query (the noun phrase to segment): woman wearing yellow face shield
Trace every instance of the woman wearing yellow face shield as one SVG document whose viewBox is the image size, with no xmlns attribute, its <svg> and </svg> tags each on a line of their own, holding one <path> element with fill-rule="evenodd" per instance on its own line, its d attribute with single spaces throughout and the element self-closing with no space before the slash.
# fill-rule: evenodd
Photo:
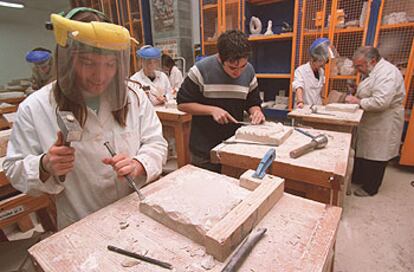
<svg viewBox="0 0 414 272">
<path fill-rule="evenodd" d="M 122 176 L 129 175 L 134 178 L 138 186 L 155 179 L 160 173 L 166 158 L 167 146 L 163 138 L 161 125 L 145 93 L 134 85 L 128 85 L 126 81 L 129 74 L 130 41 L 129 32 L 123 27 L 107 23 L 104 15 L 98 11 L 85 8 L 78 8 L 63 16 L 52 13 L 51 20 L 57 44 L 56 55 L 57 81 L 47 85 L 26 99 L 19 108 L 17 119 L 13 126 L 13 136 L 10 140 L 8 154 L 3 166 L 6 174 L 14 187 L 27 194 L 46 193 L 56 195 L 58 228 L 62 228 L 103 207 L 131 193 L 132 190 Z M 78 142 L 72 142 L 70 147 L 63 145 L 64 140 L 57 123 L 57 111 L 71 111 L 82 128 L 82 139 Z M 108 141 L 119 155 L 111 157 L 103 144 Z M 61 182 L 58 176 L 66 175 L 66 182 Z"/>
</svg>

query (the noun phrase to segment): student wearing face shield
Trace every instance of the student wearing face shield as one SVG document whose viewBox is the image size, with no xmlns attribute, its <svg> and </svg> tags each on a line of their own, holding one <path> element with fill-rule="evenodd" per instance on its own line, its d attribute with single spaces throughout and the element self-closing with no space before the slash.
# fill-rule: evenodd
<svg viewBox="0 0 414 272">
<path fill-rule="evenodd" d="M 141 61 L 142 69 L 136 73 L 131 77 L 131 80 L 141 83 L 148 96 L 150 100 L 153 105 L 160 105 L 165 103 L 167 99 L 171 92 L 171 86 L 168 77 L 161 70 L 161 50 L 150 45 L 146 45 L 137 51 L 137 55 Z"/>
<path fill-rule="evenodd" d="M 321 105 L 323 96 L 323 87 L 325 83 L 324 66 L 329 60 L 329 59 L 337 57 L 337 53 L 335 49 L 327 38 L 319 38 L 313 42 L 309 50 L 311 58 L 310 61 L 296 68 L 292 85 L 293 90 L 296 94 L 295 98 L 296 108 L 303 108 L 304 104 L 310 105 L 314 104 L 317 105 Z"/>
<path fill-rule="evenodd" d="M 32 77 L 31 81 L 33 90 L 37 90 L 54 80 L 53 65 L 53 58 L 50 50 L 43 48 L 39 47 L 32 50 L 27 53 L 25 58 L 27 62 L 32 64 Z"/>
<path fill-rule="evenodd" d="M 60 229 L 113 202 L 133 192 L 123 176 L 130 175 L 139 186 L 158 178 L 166 159 L 167 145 L 162 135 L 162 127 L 145 93 L 126 81 L 129 74 L 130 44 L 129 32 L 125 28 L 105 22 L 106 18 L 101 12 L 87 8 L 77 8 L 64 15 L 51 14 L 51 20 L 57 44 L 56 55 L 57 81 L 47 85 L 27 98 L 19 107 L 8 148 L 7 156 L 3 165 L 7 177 L 15 188 L 27 194 L 47 193 L 55 196 L 57 211 L 58 228 Z M 81 141 L 72 143 L 70 147 L 63 145 L 63 139 L 57 121 L 57 111 L 71 111 L 83 129 Z M 119 155 L 111 157 L 104 145 L 107 140 Z M 66 174 L 66 180 L 62 183 L 58 177 Z"/>
</svg>

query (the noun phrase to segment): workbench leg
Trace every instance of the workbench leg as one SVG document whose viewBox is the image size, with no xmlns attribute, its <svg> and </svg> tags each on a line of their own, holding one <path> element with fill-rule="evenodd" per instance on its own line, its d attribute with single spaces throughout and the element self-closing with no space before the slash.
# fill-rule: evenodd
<svg viewBox="0 0 414 272">
<path fill-rule="evenodd" d="M 34 226 L 31 218 L 30 215 L 26 215 L 18 220 L 17 223 L 18 227 L 21 232 L 25 232 L 33 228 L 34 228 Z"/>
<path fill-rule="evenodd" d="M 186 124 L 181 124 L 174 126 L 174 133 L 176 145 L 177 160 L 177 164 L 178 168 L 182 167 L 190 162 L 189 145 L 189 125 L 188 123 Z"/>
</svg>

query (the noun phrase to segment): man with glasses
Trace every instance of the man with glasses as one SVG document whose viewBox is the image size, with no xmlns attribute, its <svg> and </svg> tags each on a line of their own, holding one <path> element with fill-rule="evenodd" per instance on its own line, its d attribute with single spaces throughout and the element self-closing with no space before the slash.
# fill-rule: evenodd
<svg viewBox="0 0 414 272">
<path fill-rule="evenodd" d="M 351 95 L 347 96 L 345 100 L 348 103 L 357 104 L 365 111 L 357 130 L 356 155 L 352 179 L 352 182 L 363 186 L 357 189 L 354 194 L 361 197 L 372 196 L 378 193 L 379 188 L 380 188 L 388 161 L 398 156 L 401 142 L 401 137 L 404 124 L 404 110 L 403 103 L 405 95 L 405 88 L 403 76 L 396 66 L 382 58 L 377 48 L 370 46 L 365 46 L 357 49 L 353 57 L 353 64 L 356 70 L 362 74 L 363 79 L 359 84 L 355 96 Z"/>
<path fill-rule="evenodd" d="M 209 151 L 215 146 L 224 140 L 234 135 L 239 126 L 238 121 L 243 121 L 243 112 L 247 111 L 252 124 L 258 124 L 266 121 L 260 106 L 261 102 L 259 95 L 258 85 L 253 66 L 248 61 L 251 48 L 245 34 L 237 30 L 230 30 L 220 35 L 217 45 L 218 54 L 205 58 L 194 65 L 190 70 L 177 95 L 178 109 L 193 115 L 190 139 L 190 149 L 192 157 L 192 164 L 213 171 L 220 172 L 222 166 L 210 163 Z"/>
</svg>

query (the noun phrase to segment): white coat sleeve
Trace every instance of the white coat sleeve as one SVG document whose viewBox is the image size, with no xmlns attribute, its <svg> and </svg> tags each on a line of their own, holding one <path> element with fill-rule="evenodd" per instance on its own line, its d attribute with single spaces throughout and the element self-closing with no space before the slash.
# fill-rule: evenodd
<svg viewBox="0 0 414 272">
<path fill-rule="evenodd" d="M 171 87 L 177 91 L 180 87 L 183 80 L 183 78 L 182 74 L 180 70 L 174 66 L 171 72 L 171 74 L 169 78 L 171 85 Z"/>
<path fill-rule="evenodd" d="M 139 96 L 140 104 L 139 106 L 142 113 L 142 119 L 140 124 L 141 128 L 141 145 L 135 157 L 143 166 L 147 175 L 146 183 L 154 180 L 162 173 L 162 166 L 166 163 L 167 155 L 167 143 L 162 134 L 162 126 L 160 121 L 156 114 L 154 109 L 146 95 L 141 92 Z"/>
<path fill-rule="evenodd" d="M 303 74 L 299 66 L 295 71 L 294 75 L 294 79 L 292 83 L 292 87 L 293 91 L 295 91 L 299 88 L 305 89 L 304 88 L 305 84 L 305 80 L 303 76 Z"/>
<path fill-rule="evenodd" d="M 40 158 L 44 152 L 40 144 L 39 135 L 33 125 L 34 123 L 32 119 L 37 117 L 32 115 L 29 105 L 21 105 L 17 113 L 15 122 L 14 122 L 11 136 L 8 145 L 7 154 L 3 166 L 6 175 L 13 187 L 24 193 L 34 195 L 38 195 L 42 193 L 57 194 L 65 188 L 62 185 L 55 181 L 54 177 L 51 177 L 43 183 L 39 177 L 39 166 Z"/>
<path fill-rule="evenodd" d="M 360 107 L 366 111 L 382 111 L 386 109 L 390 106 L 392 100 L 395 95 L 397 90 L 397 85 L 398 79 L 395 74 L 391 72 L 386 74 L 381 74 L 372 86 L 366 85 L 372 88 L 372 96 L 366 98 L 362 98 L 360 102 Z"/>
</svg>

